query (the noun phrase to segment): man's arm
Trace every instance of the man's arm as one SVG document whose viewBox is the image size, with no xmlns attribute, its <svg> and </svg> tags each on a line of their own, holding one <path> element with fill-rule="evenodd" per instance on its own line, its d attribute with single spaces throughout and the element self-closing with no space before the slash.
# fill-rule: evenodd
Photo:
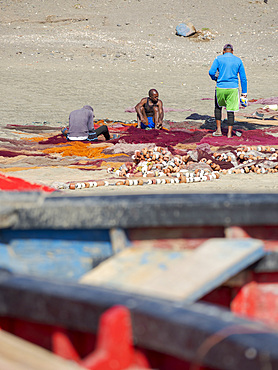
<svg viewBox="0 0 278 370">
<path fill-rule="evenodd" d="M 163 102 L 160 100 L 158 101 L 159 113 L 161 121 L 163 120 L 164 116 Z"/>
<path fill-rule="evenodd" d="M 164 115 L 163 103 L 160 99 L 158 102 L 158 106 L 159 114 L 157 126 L 156 128 L 159 129 L 163 128 L 162 127 L 162 126 Z"/>
<path fill-rule="evenodd" d="M 88 122 L 88 131 L 91 132 L 94 130 L 94 115 L 92 111 L 91 110 L 89 115 Z"/>
<path fill-rule="evenodd" d="M 247 79 L 244 66 L 242 62 L 241 63 L 239 69 L 239 77 L 240 75 L 241 86 L 242 94 L 247 94 Z"/>
<path fill-rule="evenodd" d="M 218 62 L 217 58 L 216 58 L 213 63 L 209 71 L 209 74 L 212 80 L 217 81 L 216 73 L 218 68 Z"/>
<path fill-rule="evenodd" d="M 146 103 L 147 102 L 147 98 L 143 98 L 135 107 L 135 109 L 142 123 L 146 124 L 144 115 L 142 113 L 142 109 Z"/>
</svg>

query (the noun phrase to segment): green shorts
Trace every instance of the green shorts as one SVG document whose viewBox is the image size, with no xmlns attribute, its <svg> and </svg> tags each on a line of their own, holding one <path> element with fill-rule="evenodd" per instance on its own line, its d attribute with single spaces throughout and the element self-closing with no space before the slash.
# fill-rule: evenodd
<svg viewBox="0 0 278 370">
<path fill-rule="evenodd" d="M 217 104 L 220 108 L 222 107 L 226 107 L 226 110 L 230 112 L 235 112 L 239 110 L 239 92 L 238 88 L 229 89 L 219 88 L 217 86 L 216 91 L 216 100 Z"/>
</svg>

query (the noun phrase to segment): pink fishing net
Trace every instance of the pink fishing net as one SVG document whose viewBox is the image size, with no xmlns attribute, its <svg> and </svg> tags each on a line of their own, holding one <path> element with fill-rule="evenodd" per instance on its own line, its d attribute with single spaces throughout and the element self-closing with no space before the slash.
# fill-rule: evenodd
<svg viewBox="0 0 278 370">
<path fill-rule="evenodd" d="M 271 126 L 273 127 L 269 127 L 263 130 L 265 133 L 272 134 L 277 134 L 278 132 L 278 126 Z"/>
<path fill-rule="evenodd" d="M 267 105 L 278 104 L 278 97 L 269 97 L 271 98 L 260 99 L 254 100 L 256 99 L 249 101 L 249 104 L 258 104 Z"/>
<path fill-rule="evenodd" d="M 104 163 L 111 162 L 127 162 L 131 161 L 131 157 L 124 155 L 122 156 L 120 155 L 116 157 L 110 157 L 99 160 L 97 160 L 82 162 L 71 163 L 71 165 L 80 166 L 92 166 L 101 167 Z M 85 168 L 81 168 L 79 169 L 86 170 L 86 168 Z M 90 170 L 90 168 L 87 169 Z"/>
</svg>

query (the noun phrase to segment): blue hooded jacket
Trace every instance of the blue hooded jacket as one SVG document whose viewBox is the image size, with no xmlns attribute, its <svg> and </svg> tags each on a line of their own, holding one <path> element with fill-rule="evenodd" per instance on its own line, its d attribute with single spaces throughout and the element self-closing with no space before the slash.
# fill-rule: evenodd
<svg viewBox="0 0 278 370">
<path fill-rule="evenodd" d="M 234 88 L 238 88 L 239 86 L 238 74 L 240 78 L 242 92 L 243 94 L 247 93 L 247 80 L 245 71 L 244 66 L 240 58 L 236 57 L 231 52 L 227 52 L 222 55 L 216 57 L 209 71 L 209 76 L 210 74 L 211 79 L 217 81 L 216 86 L 220 88 L 227 88 L 225 89 Z M 216 77 L 216 74 L 217 70 L 220 76 Z"/>
</svg>

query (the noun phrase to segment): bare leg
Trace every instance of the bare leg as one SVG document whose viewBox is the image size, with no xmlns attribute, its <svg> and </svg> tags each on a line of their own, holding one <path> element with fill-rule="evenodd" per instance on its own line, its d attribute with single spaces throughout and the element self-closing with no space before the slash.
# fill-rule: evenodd
<svg viewBox="0 0 278 370">
<path fill-rule="evenodd" d="M 232 130 L 234 123 L 234 112 L 229 112 L 231 111 L 227 112 L 228 120 L 228 132 L 227 137 L 230 138 L 232 137 Z"/>
<path fill-rule="evenodd" d="M 137 128 L 141 128 L 141 120 L 138 114 L 137 115 Z"/>
<path fill-rule="evenodd" d="M 163 127 L 163 120 L 164 116 L 164 112 L 163 109 L 160 113 L 159 118 L 159 127 L 157 128 L 162 129 Z"/>
<path fill-rule="evenodd" d="M 217 125 L 216 133 L 218 134 L 222 134 L 221 127 L 221 120 L 216 120 L 216 127 Z"/>
<path fill-rule="evenodd" d="M 158 107 L 153 107 L 154 114 L 153 118 L 155 126 L 155 128 L 159 128 L 156 126 L 158 126 L 159 120 L 159 112 Z"/>
<path fill-rule="evenodd" d="M 155 128 L 158 129 L 162 129 L 163 116 L 164 115 L 160 114 L 159 109 L 158 107 L 154 107 L 154 118 Z"/>
<path fill-rule="evenodd" d="M 157 129 L 162 129 L 163 127 L 163 115 L 161 114 L 160 113 L 159 118 L 157 126 Z"/>
<path fill-rule="evenodd" d="M 144 107 L 140 107 L 142 108 L 140 110 L 142 118 L 140 118 L 140 117 L 137 113 L 137 128 L 141 128 L 141 123 L 144 120 L 145 125 L 148 125 L 148 119 L 146 115 L 146 113 Z M 143 117 L 143 120 L 142 119 Z"/>
<path fill-rule="evenodd" d="M 162 113 L 160 112 L 158 107 L 154 107 L 154 118 L 155 128 L 158 129 L 162 129 L 163 119 L 163 111 Z"/>
</svg>

